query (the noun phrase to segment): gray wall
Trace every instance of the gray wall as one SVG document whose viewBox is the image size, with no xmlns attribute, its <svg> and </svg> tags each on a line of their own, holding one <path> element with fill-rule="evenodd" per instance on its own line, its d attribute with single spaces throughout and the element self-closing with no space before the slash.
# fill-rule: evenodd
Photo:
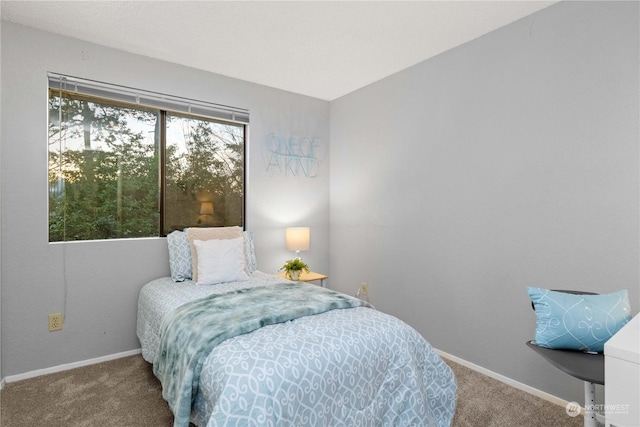
<svg viewBox="0 0 640 427">
<path fill-rule="evenodd" d="M 329 168 L 328 163 L 329 103 L 315 99 L 118 51 L 4 22 L 2 26 L 2 154 L 1 158 L 2 204 L 2 295 L 2 375 L 9 376 L 136 349 L 140 347 L 135 332 L 137 295 L 142 285 L 151 279 L 168 274 L 166 238 L 48 244 L 47 208 L 47 71 L 55 72 L 179 96 L 245 108 L 251 110 L 250 141 L 248 149 L 247 228 L 255 232 L 258 266 L 263 271 L 274 272 L 293 254 L 284 248 L 284 228 L 290 225 L 311 226 L 311 250 L 303 255 L 315 271 L 328 271 Z M 318 170 L 310 177 L 270 166 L 269 134 L 277 134 L 285 138 L 314 138 L 317 143 Z M 65 313 L 64 331 L 50 333 L 47 329 L 48 313 Z"/>
<path fill-rule="evenodd" d="M 639 35 L 638 2 L 562 2 L 332 102 L 331 107 L 331 167 L 330 250 L 332 285 L 352 294 L 362 280 L 367 282 L 373 305 L 410 323 L 438 349 L 567 400 L 582 401 L 581 382 L 557 371 L 523 344 L 533 336 L 535 320 L 526 291 L 527 286 L 579 289 L 601 292 L 629 289 L 633 314 L 640 308 L 639 291 Z"/>
</svg>

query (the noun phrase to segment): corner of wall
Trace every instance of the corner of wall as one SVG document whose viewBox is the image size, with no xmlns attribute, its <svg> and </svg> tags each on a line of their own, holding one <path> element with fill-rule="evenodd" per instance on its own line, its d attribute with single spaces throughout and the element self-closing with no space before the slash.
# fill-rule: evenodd
<svg viewBox="0 0 640 427">
<path fill-rule="evenodd" d="M 1 321 L 2 317 L 1 312 L 1 296 L 2 292 L 1 279 L 1 274 L 0 277 L 0 391 L 4 386 L 4 382 L 5 384 L 2 368 L 1 356 L 2 352 Z M 1 152 L 2 154 L 1 146 L 2 148 L 2 134 L 1 129 L 2 117 L 1 102 L 0 105 L 0 163 L 2 158 Z M 1 231 L 2 227 L 1 222 L 1 189 L 0 191 L 0 266 L 2 261 L 1 254 Z M 0 42 L 0 91 L 1 93 L 2 77 L 1 79 L 2 49 Z M 0 41 L 1 39 L 2 21 L 1 10 L 0 8 Z"/>
</svg>

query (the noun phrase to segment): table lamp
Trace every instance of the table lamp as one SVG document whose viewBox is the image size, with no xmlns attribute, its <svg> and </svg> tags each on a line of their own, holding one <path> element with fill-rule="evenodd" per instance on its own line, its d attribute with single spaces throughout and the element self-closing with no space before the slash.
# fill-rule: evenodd
<svg viewBox="0 0 640 427">
<path fill-rule="evenodd" d="M 300 251 L 304 251 L 309 250 L 310 246 L 310 231 L 309 227 L 293 227 L 289 228 L 286 228 L 285 240 L 286 242 L 286 249 L 295 251 L 298 258 L 299 258 Z"/>
</svg>

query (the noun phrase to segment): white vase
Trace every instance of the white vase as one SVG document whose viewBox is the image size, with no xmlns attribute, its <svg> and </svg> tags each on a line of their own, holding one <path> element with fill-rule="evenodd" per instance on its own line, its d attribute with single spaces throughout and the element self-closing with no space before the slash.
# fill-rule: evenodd
<svg viewBox="0 0 640 427">
<path fill-rule="evenodd" d="M 300 271 L 298 270 L 295 271 L 291 270 L 288 274 L 290 278 L 290 279 L 295 281 L 299 279 Z"/>
</svg>

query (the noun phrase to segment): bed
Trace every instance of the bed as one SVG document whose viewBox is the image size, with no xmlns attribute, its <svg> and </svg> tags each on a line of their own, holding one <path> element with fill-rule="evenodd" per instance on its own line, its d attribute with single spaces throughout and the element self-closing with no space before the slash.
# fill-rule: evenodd
<svg viewBox="0 0 640 427">
<path fill-rule="evenodd" d="M 243 242 L 245 278 L 204 286 L 201 278 L 177 281 L 172 267 L 172 277 L 159 278 L 144 285 L 139 294 L 137 332 L 141 345 L 143 358 L 154 365 L 154 372 L 163 385 L 163 394 L 175 416 L 174 426 L 188 426 L 190 422 L 198 426 L 416 426 L 449 427 L 455 409 L 457 384 L 452 371 L 423 337 L 399 319 L 376 310 L 366 302 L 313 284 L 291 282 L 255 269 L 251 239 L 244 233 Z"/>
</svg>

